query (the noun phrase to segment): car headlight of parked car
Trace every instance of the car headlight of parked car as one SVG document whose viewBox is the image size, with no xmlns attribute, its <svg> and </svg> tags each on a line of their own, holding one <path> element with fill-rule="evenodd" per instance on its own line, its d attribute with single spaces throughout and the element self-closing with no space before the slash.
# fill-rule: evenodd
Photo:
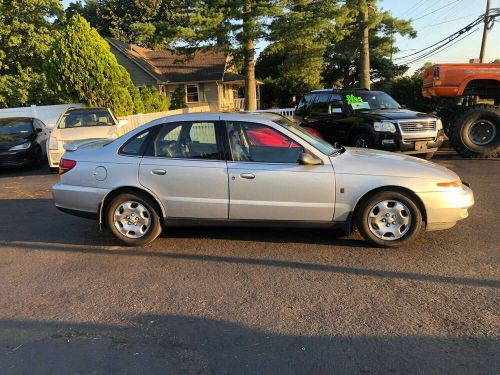
<svg viewBox="0 0 500 375">
<path fill-rule="evenodd" d="M 57 150 L 58 148 L 58 143 L 56 138 L 52 137 L 50 137 L 49 140 L 49 149 L 52 150 Z"/>
<path fill-rule="evenodd" d="M 387 132 L 394 133 L 396 132 L 396 128 L 394 124 L 390 122 L 383 121 L 381 122 L 374 122 L 373 126 L 374 126 L 375 131 L 382 132 Z"/>
<path fill-rule="evenodd" d="M 25 150 L 30 148 L 31 144 L 30 142 L 26 142 L 12 147 L 8 150 L 10 151 L 16 151 Z"/>
</svg>

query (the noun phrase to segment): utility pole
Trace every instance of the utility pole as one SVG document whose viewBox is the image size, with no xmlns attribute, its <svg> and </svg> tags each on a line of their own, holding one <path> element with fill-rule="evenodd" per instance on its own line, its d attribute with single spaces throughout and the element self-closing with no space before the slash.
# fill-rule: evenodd
<svg viewBox="0 0 500 375">
<path fill-rule="evenodd" d="M 370 89 L 370 66 L 369 43 L 368 13 L 368 7 L 367 0 L 360 0 L 360 15 L 359 19 L 362 30 L 361 40 L 360 59 L 360 88 Z"/>
<path fill-rule="evenodd" d="M 490 0 L 487 0 L 485 16 L 484 20 L 484 24 L 482 40 L 480 54 L 479 60 L 481 64 L 482 63 L 484 62 L 484 58 L 487 40 L 487 36 L 489 31 L 488 26 L 489 18 L 490 14 L 491 2 Z"/>
</svg>

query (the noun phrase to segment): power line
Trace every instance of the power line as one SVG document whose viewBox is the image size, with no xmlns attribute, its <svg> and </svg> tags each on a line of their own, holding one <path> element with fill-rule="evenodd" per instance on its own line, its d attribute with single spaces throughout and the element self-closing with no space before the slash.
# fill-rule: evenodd
<svg viewBox="0 0 500 375">
<path fill-rule="evenodd" d="M 429 46 L 413 53 L 400 57 L 393 59 L 396 60 L 402 60 L 410 58 L 410 60 L 423 56 L 425 57 L 429 52 L 433 52 L 441 49 L 452 42 L 459 38 L 464 34 L 470 32 L 470 30 L 477 26 L 485 20 L 486 14 L 483 14 L 467 25 L 456 32 L 441 40 L 432 44 Z M 488 22 L 492 23 L 496 17 L 500 16 L 500 8 L 495 8 L 497 9 L 493 9 L 488 18 Z"/>
<path fill-rule="evenodd" d="M 454 19 L 441 22 L 424 26 L 420 28 L 417 32 L 436 26 L 452 22 L 456 21 L 461 19 L 468 18 L 474 15 L 475 14 L 470 14 L 465 16 L 459 17 Z"/>
<path fill-rule="evenodd" d="M 437 9 L 423 15 L 417 18 L 413 19 L 412 20 L 412 21 L 416 21 L 421 19 L 427 16 L 437 12 L 451 5 L 456 3 L 462 0 L 455 0 Z"/>
<path fill-rule="evenodd" d="M 429 1 L 427 0 L 421 0 L 416 4 L 415 4 L 408 9 L 404 12 L 405 14 L 410 12 L 413 11 L 417 10 L 420 6 L 422 6 L 424 2 Z"/>
<path fill-rule="evenodd" d="M 463 36 L 454 42 L 450 44 L 447 44 L 444 48 L 440 47 L 428 52 L 427 53 L 412 60 L 407 62 L 402 63 L 408 65 L 417 62 L 435 55 L 438 53 L 443 51 L 449 48 L 475 33 L 475 32 L 479 30 L 479 27 L 478 27 L 471 32 Z"/>
</svg>

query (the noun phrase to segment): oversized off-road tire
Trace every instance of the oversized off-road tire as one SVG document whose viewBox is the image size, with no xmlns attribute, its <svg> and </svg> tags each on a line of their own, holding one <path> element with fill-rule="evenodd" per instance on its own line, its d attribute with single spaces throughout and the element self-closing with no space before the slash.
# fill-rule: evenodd
<svg viewBox="0 0 500 375">
<path fill-rule="evenodd" d="M 113 198 L 111 202 L 107 205 L 105 215 L 107 227 L 116 238 L 125 245 L 130 246 L 141 246 L 151 242 L 158 237 L 162 229 L 160 219 L 161 214 L 156 207 L 155 203 L 148 197 L 142 194 L 134 193 L 123 193 Z"/>
<path fill-rule="evenodd" d="M 422 214 L 414 197 L 407 193 L 395 190 L 387 190 L 378 192 L 363 199 L 359 203 L 356 210 L 356 225 L 363 238 L 372 245 L 379 247 L 399 247 L 412 241 L 419 233 L 421 229 L 423 220 Z"/>
<path fill-rule="evenodd" d="M 500 108 L 495 106 L 479 105 L 467 110 L 455 119 L 450 132 L 450 140 L 453 147 L 461 156 L 468 158 L 492 158 L 498 156 L 500 152 Z"/>
</svg>

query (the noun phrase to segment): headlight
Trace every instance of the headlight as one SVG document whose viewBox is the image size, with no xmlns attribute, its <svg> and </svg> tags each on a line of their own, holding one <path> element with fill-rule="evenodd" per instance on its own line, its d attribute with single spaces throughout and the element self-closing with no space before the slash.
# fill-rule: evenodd
<svg viewBox="0 0 500 375">
<path fill-rule="evenodd" d="M 375 130 L 381 132 L 387 132 L 394 133 L 396 132 L 396 128 L 395 125 L 390 122 L 384 122 L 386 121 L 382 122 L 374 122 L 374 124 L 373 125 Z"/>
<path fill-rule="evenodd" d="M 28 142 L 14 146 L 9 149 L 9 151 L 14 151 L 25 150 L 30 148 L 31 144 L 30 142 Z"/>
<path fill-rule="evenodd" d="M 50 137 L 49 140 L 49 149 L 52 150 L 57 150 L 58 148 L 58 143 L 56 138 L 52 137 Z"/>
<path fill-rule="evenodd" d="M 437 129 L 438 131 L 443 129 L 443 125 L 441 119 L 438 119 L 436 123 L 437 127 Z"/>
</svg>

